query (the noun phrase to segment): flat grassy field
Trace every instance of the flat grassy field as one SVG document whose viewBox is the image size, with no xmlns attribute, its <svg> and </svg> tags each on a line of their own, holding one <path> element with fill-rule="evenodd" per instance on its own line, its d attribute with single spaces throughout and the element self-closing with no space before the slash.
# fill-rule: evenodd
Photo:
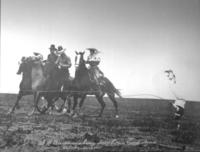
<svg viewBox="0 0 200 152">
<path fill-rule="evenodd" d="M 37 113 L 32 116 L 27 115 L 33 105 L 33 96 L 25 96 L 20 102 L 20 109 L 16 110 L 14 114 L 10 115 L 6 114 L 9 108 L 14 105 L 16 98 L 16 94 L 0 94 L 0 152 L 54 152 L 83 151 L 87 152 L 92 151 L 108 151 L 132 151 L 136 152 L 141 151 L 155 151 L 159 152 L 164 151 L 171 151 L 175 152 L 186 151 L 200 151 L 200 102 L 188 102 L 186 105 L 185 114 L 181 122 L 181 127 L 179 131 L 176 130 L 176 122 L 173 118 L 173 109 L 168 100 L 146 99 L 117 99 L 119 106 L 119 118 L 114 118 L 114 108 L 111 102 L 105 97 L 106 107 L 101 118 L 96 117 L 100 109 L 100 106 L 94 97 L 88 97 L 84 103 L 82 111 L 83 115 L 75 118 L 70 116 L 67 114 L 61 114 L 54 111 L 52 115 L 46 114 L 41 114 Z"/>
</svg>

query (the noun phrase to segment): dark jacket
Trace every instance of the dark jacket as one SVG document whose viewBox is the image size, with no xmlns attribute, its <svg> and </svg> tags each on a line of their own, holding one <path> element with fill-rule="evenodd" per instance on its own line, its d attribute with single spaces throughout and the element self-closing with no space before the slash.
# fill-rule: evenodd
<svg viewBox="0 0 200 152">
<path fill-rule="evenodd" d="M 52 53 L 48 55 L 47 60 L 47 61 L 51 63 L 55 63 L 57 59 L 57 55 L 53 53 Z"/>
</svg>

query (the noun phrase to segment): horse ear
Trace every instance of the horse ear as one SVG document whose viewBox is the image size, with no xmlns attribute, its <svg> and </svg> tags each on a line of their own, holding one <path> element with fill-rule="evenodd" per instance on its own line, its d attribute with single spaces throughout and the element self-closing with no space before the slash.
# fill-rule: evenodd
<svg viewBox="0 0 200 152">
<path fill-rule="evenodd" d="M 77 56 L 75 56 L 75 65 L 77 61 Z"/>
</svg>

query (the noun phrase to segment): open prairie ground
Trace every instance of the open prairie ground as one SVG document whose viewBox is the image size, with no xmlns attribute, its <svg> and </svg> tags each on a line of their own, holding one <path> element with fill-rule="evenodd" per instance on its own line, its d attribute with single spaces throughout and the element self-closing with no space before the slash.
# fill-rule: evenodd
<svg viewBox="0 0 200 152">
<path fill-rule="evenodd" d="M 181 122 L 181 127 L 179 131 L 176 130 L 176 122 L 173 118 L 173 109 L 167 100 L 145 99 L 118 99 L 119 109 L 119 118 L 114 118 L 114 108 L 111 102 L 105 97 L 106 107 L 101 118 L 96 117 L 100 109 L 100 106 L 94 97 L 88 97 L 84 103 L 82 111 L 83 115 L 74 118 L 66 114 L 61 114 L 54 111 L 52 115 L 35 113 L 34 115 L 30 116 L 27 115 L 33 105 L 33 96 L 25 96 L 20 102 L 20 109 L 17 109 L 13 115 L 7 115 L 8 110 L 14 103 L 16 99 L 16 95 L 12 94 L 0 94 L 0 152 L 54 152 L 83 151 L 87 152 L 92 151 L 136 151 L 134 152 L 143 151 L 155 151 L 159 152 L 164 151 L 171 151 L 175 152 L 186 151 L 200 151 L 200 103 L 196 102 L 190 102 L 186 104 L 185 114 Z"/>
</svg>

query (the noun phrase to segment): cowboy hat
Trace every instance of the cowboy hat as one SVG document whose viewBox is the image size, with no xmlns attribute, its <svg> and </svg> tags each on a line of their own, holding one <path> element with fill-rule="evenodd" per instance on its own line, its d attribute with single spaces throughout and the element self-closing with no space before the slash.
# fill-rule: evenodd
<svg viewBox="0 0 200 152">
<path fill-rule="evenodd" d="M 57 54 L 61 54 L 65 52 L 66 50 L 65 48 L 64 50 L 62 46 L 58 46 L 57 53 Z"/>
<path fill-rule="evenodd" d="M 170 69 L 168 70 L 163 71 L 166 73 L 173 73 L 173 70 Z"/>
<path fill-rule="evenodd" d="M 88 51 L 95 53 L 100 53 L 100 51 L 95 48 L 86 48 L 86 50 L 90 50 Z"/>
<path fill-rule="evenodd" d="M 63 48 L 62 46 L 58 46 L 58 49 L 56 50 L 60 51 L 64 49 Z"/>
<path fill-rule="evenodd" d="M 53 50 L 57 50 L 54 44 L 51 44 L 50 48 L 48 49 Z"/>
</svg>

